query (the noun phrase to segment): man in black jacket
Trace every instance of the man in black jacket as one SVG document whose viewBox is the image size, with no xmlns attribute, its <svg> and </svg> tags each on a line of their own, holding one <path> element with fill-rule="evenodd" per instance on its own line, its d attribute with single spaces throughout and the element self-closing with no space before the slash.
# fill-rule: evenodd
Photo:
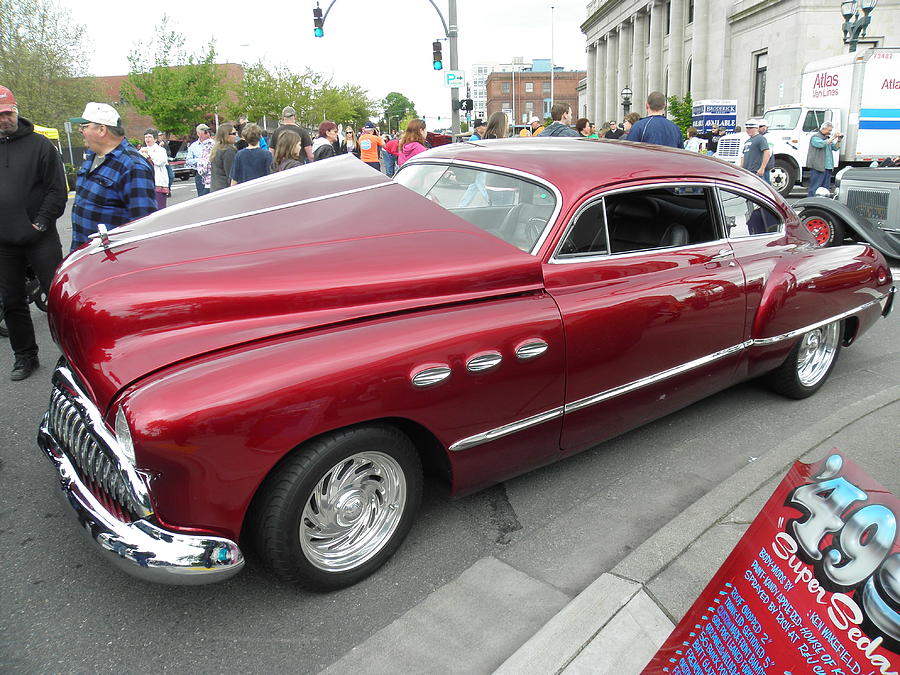
<svg viewBox="0 0 900 675">
<path fill-rule="evenodd" d="M 19 116 L 15 98 L 9 89 L 0 85 L 0 296 L 15 360 L 11 375 L 13 381 L 24 380 L 38 368 L 38 351 L 26 293 L 26 268 L 29 263 L 44 291 L 48 291 L 55 270 L 62 258 L 62 249 L 55 221 L 64 213 L 67 197 L 67 187 L 61 156 L 48 139 L 34 132 L 34 124 Z"/>
</svg>

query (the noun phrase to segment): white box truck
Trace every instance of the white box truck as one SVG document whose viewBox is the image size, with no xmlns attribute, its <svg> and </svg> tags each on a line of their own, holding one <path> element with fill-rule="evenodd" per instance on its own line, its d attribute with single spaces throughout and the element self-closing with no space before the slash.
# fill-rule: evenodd
<svg viewBox="0 0 900 675">
<path fill-rule="evenodd" d="M 845 135 L 839 155 L 838 166 L 865 166 L 873 161 L 900 154 L 900 48 L 876 48 L 842 55 L 810 63 L 803 70 L 801 84 L 801 103 L 771 107 L 764 114 L 768 125 L 767 138 L 775 156 L 775 166 L 770 175 L 772 185 L 786 197 L 795 183 L 803 178 L 810 139 L 824 121 L 830 121 L 836 129 Z M 715 156 L 735 164 L 740 159 L 746 134 L 727 134 L 719 142 Z"/>
</svg>

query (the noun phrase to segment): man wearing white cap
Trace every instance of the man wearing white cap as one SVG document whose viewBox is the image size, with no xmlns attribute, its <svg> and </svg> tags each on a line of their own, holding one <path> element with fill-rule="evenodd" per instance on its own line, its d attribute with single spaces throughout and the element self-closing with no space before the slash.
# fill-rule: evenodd
<svg viewBox="0 0 900 675">
<path fill-rule="evenodd" d="M 98 231 L 98 225 L 102 224 L 111 229 L 147 215 L 156 210 L 154 175 L 149 163 L 127 141 L 119 114 L 112 106 L 103 103 L 89 102 L 81 117 L 69 120 L 78 124 L 88 150 L 85 160 L 78 172 L 76 184 L 76 193 L 72 211 L 72 251 L 89 240 L 90 236 Z"/>
<path fill-rule="evenodd" d="M 541 119 L 536 116 L 532 116 L 530 119 L 530 123 L 531 129 L 522 129 L 520 132 L 520 136 L 524 137 L 531 136 L 536 136 L 540 134 L 544 129 L 542 124 Z"/>
<path fill-rule="evenodd" d="M 8 88 L 0 85 L 0 300 L 14 356 L 14 364 L 10 377 L 14 381 L 25 380 L 38 366 L 38 350 L 26 292 L 26 266 L 30 264 L 44 291 L 48 291 L 55 270 L 63 256 L 55 222 L 65 211 L 67 192 L 62 160 L 58 151 L 45 137 L 34 132 L 34 124 L 19 115 L 16 99 Z"/>
<path fill-rule="evenodd" d="M 769 182 L 768 172 L 766 169 L 771 152 L 767 141 L 764 136 L 759 134 L 759 122 L 755 119 L 749 119 L 745 124 L 745 129 L 750 138 L 745 142 L 740 162 L 740 166 L 758 176 L 767 183 Z"/>
</svg>

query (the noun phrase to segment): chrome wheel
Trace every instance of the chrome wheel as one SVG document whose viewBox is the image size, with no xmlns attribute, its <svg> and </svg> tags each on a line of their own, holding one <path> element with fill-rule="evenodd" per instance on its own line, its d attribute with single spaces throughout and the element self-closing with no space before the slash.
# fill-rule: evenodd
<svg viewBox="0 0 900 675">
<path fill-rule="evenodd" d="M 840 322 L 834 322 L 804 334 L 800 341 L 796 364 L 798 381 L 805 387 L 812 387 L 819 383 L 829 372 L 838 352 Z"/>
<path fill-rule="evenodd" d="M 376 555 L 392 537 L 402 518 L 407 498 L 407 486 L 405 474 L 397 460 L 386 454 L 374 451 L 357 453 L 335 464 L 316 483 L 304 507 L 299 526 L 300 548 L 312 566 L 327 572 L 339 572 L 355 568 Z"/>
</svg>

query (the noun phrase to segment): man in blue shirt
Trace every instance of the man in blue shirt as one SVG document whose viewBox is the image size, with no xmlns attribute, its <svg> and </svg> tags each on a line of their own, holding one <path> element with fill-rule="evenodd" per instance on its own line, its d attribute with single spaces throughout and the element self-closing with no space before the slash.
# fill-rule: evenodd
<svg viewBox="0 0 900 675">
<path fill-rule="evenodd" d="M 89 240 L 91 234 L 98 232 L 98 225 L 102 224 L 111 229 L 147 215 L 156 210 L 154 175 L 149 163 L 125 139 L 121 118 L 113 107 L 103 103 L 89 102 L 80 118 L 71 118 L 71 122 L 79 124 L 88 151 L 84 162 L 78 172 L 72 214 L 72 251 Z"/>
<path fill-rule="evenodd" d="M 769 182 L 767 166 L 771 153 L 768 143 L 764 136 L 759 133 L 759 124 L 757 120 L 751 119 L 745 123 L 745 128 L 749 137 L 742 150 L 742 156 L 738 163 L 741 167 L 757 175 L 765 182 Z"/>
<path fill-rule="evenodd" d="M 649 94 L 646 104 L 647 116 L 637 121 L 628 133 L 627 140 L 667 146 L 682 149 L 684 141 L 683 135 L 679 127 L 665 117 L 666 97 L 662 92 L 654 91 Z"/>
</svg>

